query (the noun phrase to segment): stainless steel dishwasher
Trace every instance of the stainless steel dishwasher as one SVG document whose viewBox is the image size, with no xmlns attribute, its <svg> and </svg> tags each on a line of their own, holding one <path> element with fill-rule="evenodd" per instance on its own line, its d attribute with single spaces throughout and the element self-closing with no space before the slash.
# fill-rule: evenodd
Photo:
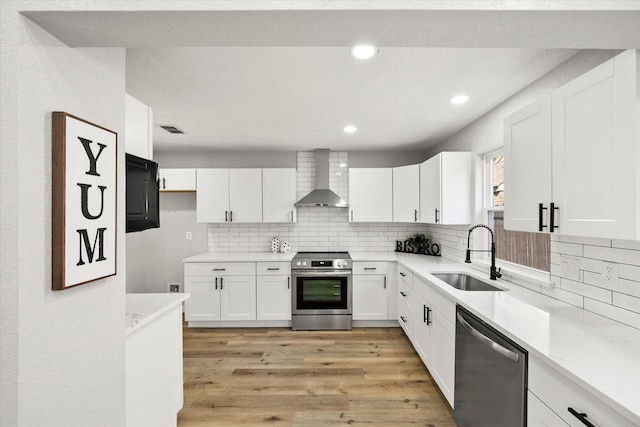
<svg viewBox="0 0 640 427">
<path fill-rule="evenodd" d="M 526 426 L 527 353 L 526 351 L 458 304 L 456 318 L 455 365 L 454 418 L 459 427 L 515 427 Z"/>
</svg>

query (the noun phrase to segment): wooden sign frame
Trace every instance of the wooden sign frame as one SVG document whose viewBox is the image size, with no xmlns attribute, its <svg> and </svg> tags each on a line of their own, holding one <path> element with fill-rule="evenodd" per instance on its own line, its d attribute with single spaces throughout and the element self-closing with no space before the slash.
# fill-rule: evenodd
<svg viewBox="0 0 640 427">
<path fill-rule="evenodd" d="M 117 238 L 117 133 L 65 112 L 52 112 L 52 290 L 61 290 L 87 283 L 116 274 Z"/>
</svg>

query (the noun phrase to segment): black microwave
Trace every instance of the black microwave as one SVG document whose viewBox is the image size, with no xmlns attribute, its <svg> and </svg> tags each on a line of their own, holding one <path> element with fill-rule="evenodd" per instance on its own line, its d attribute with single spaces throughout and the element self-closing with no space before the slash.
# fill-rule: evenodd
<svg viewBox="0 0 640 427">
<path fill-rule="evenodd" d="M 140 231 L 152 228 L 159 228 L 159 194 L 158 163 L 127 153 L 126 154 L 126 232 L 133 232 Z"/>
</svg>

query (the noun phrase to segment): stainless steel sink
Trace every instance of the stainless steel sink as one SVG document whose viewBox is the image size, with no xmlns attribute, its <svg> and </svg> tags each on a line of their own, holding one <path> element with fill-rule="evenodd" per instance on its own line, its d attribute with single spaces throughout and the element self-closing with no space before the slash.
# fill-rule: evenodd
<svg viewBox="0 0 640 427">
<path fill-rule="evenodd" d="M 467 291 L 502 291 L 502 289 L 495 287 L 473 277 L 463 273 L 431 273 L 437 278 L 443 281 L 449 285 L 457 289 Z"/>
</svg>

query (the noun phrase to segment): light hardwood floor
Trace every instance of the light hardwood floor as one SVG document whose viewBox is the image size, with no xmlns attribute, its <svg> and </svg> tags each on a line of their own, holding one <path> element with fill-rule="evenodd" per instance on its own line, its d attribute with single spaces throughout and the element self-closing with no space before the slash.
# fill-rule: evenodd
<svg viewBox="0 0 640 427">
<path fill-rule="evenodd" d="M 184 364 L 185 404 L 178 417 L 178 427 L 205 426 L 339 426 L 407 426 L 456 427 L 450 415 L 450 408 L 400 328 L 356 328 L 352 331 L 294 331 L 285 328 L 257 329 L 184 328 Z"/>
</svg>

